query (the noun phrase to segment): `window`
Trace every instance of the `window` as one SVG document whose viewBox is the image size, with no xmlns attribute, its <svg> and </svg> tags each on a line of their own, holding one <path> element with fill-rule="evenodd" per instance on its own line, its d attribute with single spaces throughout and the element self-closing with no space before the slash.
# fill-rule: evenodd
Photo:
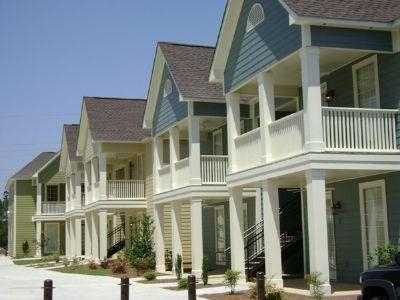
<svg viewBox="0 0 400 300">
<path fill-rule="evenodd" d="M 216 155 L 223 155 L 223 140 L 222 129 L 219 129 L 213 132 L 213 154 Z"/>
<path fill-rule="evenodd" d="M 48 185 L 46 188 L 46 200 L 49 201 L 58 201 L 58 186 L 56 185 Z"/>
<path fill-rule="evenodd" d="M 172 84 L 170 80 L 171 79 L 167 79 L 164 84 L 164 87 L 163 96 L 166 97 L 172 93 Z"/>
<path fill-rule="evenodd" d="M 257 25 L 263 22 L 265 18 L 264 11 L 264 10 L 261 4 L 259 3 L 255 3 L 250 10 L 247 21 L 246 30 L 246 32 L 248 32 L 255 28 Z"/>
<path fill-rule="evenodd" d="M 387 212 L 386 204 L 385 181 L 383 180 L 379 180 L 375 181 L 369 182 L 359 184 L 360 207 L 361 217 L 362 243 L 364 268 L 364 270 L 371 267 L 367 259 L 368 255 L 372 253 L 377 246 L 388 243 L 389 240 L 388 235 Z"/>
<path fill-rule="evenodd" d="M 356 107 L 365 108 L 380 108 L 379 91 L 377 59 L 376 55 L 368 58 L 352 66 L 353 76 L 353 84 L 355 104 Z"/>
</svg>

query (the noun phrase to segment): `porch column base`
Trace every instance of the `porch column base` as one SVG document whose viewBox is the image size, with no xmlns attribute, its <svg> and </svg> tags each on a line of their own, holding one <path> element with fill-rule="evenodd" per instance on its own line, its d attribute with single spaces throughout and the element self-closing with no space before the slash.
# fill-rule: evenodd
<svg viewBox="0 0 400 300">
<path fill-rule="evenodd" d="M 328 283 L 326 283 L 319 286 L 319 292 L 324 296 L 330 296 L 332 292 L 331 291 L 331 285 Z M 315 286 L 311 285 L 310 286 L 310 295 L 314 297 L 317 291 L 315 291 Z"/>
</svg>

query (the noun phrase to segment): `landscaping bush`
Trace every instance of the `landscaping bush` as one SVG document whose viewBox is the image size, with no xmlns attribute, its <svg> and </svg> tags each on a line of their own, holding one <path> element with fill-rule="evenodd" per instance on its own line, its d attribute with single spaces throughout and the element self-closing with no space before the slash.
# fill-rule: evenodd
<svg viewBox="0 0 400 300">
<path fill-rule="evenodd" d="M 181 289 L 186 289 L 188 286 L 188 282 L 187 278 L 182 278 L 178 280 L 178 288 Z"/>
<path fill-rule="evenodd" d="M 24 256 L 28 256 L 29 254 L 29 245 L 27 240 L 25 240 L 22 245 L 22 250 L 24 254 Z"/>
<path fill-rule="evenodd" d="M 88 264 L 88 268 L 91 269 L 98 269 L 98 265 L 96 264 L 94 260 L 89 260 Z"/>
<path fill-rule="evenodd" d="M 181 254 L 178 253 L 176 256 L 175 265 L 175 271 L 176 277 L 179 281 L 182 277 L 182 258 Z"/>
<path fill-rule="evenodd" d="M 208 284 L 208 276 L 209 266 L 208 257 L 206 256 L 203 257 L 202 266 L 202 275 L 201 275 L 204 286 Z"/>
<path fill-rule="evenodd" d="M 62 262 L 65 267 L 67 267 L 69 265 L 69 261 L 67 257 L 63 257 Z"/>
<path fill-rule="evenodd" d="M 306 278 L 307 284 L 309 285 L 311 293 L 314 298 L 318 300 L 323 298 L 324 293 L 322 285 L 325 283 L 324 281 L 320 279 L 321 273 L 319 272 L 314 272 L 312 273 L 307 275 Z"/>
<path fill-rule="evenodd" d="M 112 273 L 117 274 L 121 274 L 126 273 L 128 266 L 128 262 L 124 259 L 117 259 L 111 264 L 111 268 L 110 268 Z"/>
<path fill-rule="evenodd" d="M 154 272 L 150 271 L 149 271 L 147 272 L 146 272 L 143 274 L 144 278 L 150 281 L 156 279 L 156 274 Z"/>
<path fill-rule="evenodd" d="M 393 264 L 395 261 L 395 256 L 397 253 L 397 246 L 391 243 L 387 243 L 389 244 L 380 245 L 375 248 L 373 253 L 368 254 L 368 261 L 371 265 L 372 267 L 377 268 L 375 267 L 387 266 Z"/>
<path fill-rule="evenodd" d="M 235 290 L 235 288 L 239 279 L 240 271 L 236 271 L 229 269 L 227 269 L 224 274 L 224 283 L 229 289 L 230 287 L 230 294 L 234 294 Z"/>
<path fill-rule="evenodd" d="M 265 292 L 266 290 L 265 299 L 268 300 L 282 300 L 284 297 L 284 293 L 283 289 L 277 287 L 269 283 L 266 283 L 265 286 Z"/>
</svg>

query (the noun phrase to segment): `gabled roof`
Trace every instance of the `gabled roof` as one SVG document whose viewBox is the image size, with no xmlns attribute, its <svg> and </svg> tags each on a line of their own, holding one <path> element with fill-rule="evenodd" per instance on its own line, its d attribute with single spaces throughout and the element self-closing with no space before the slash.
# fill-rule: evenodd
<svg viewBox="0 0 400 300">
<path fill-rule="evenodd" d="M 305 24 L 321 26 L 332 26 L 346 28 L 351 28 L 389 30 L 397 29 L 400 25 L 400 0 L 276 0 L 285 8 L 289 15 L 291 24 Z M 224 74 L 225 67 L 234 36 L 243 3 L 246 0 L 227 0 L 227 4 L 220 30 L 212 66 L 209 77 L 211 82 L 222 82 Z"/>
<path fill-rule="evenodd" d="M 65 124 L 64 126 L 64 130 L 67 144 L 67 148 L 70 161 L 81 161 L 82 157 L 81 156 L 77 156 L 77 147 L 79 131 L 79 124 Z"/>
<path fill-rule="evenodd" d="M 224 100 L 222 85 L 217 83 L 210 83 L 208 78 L 215 49 L 214 47 L 194 45 L 178 44 L 174 43 L 160 42 L 159 46 L 164 56 L 169 69 L 181 94 L 184 99 L 209 99 Z"/>
<path fill-rule="evenodd" d="M 148 96 L 148 101 L 145 113 L 143 125 L 146 129 L 151 127 L 159 92 L 164 66 L 167 66 L 173 78 L 175 84 L 179 92 L 181 101 L 224 101 L 223 86 L 219 83 L 213 83 L 209 82 L 209 75 L 214 54 L 215 47 L 183 44 L 164 42 L 159 42 L 157 45 L 149 87 Z"/>
<path fill-rule="evenodd" d="M 146 100 L 140 99 L 126 99 L 110 98 L 88 97 L 84 97 L 84 102 L 83 104 L 86 110 L 88 120 L 89 128 L 93 141 L 136 141 L 138 142 L 150 136 L 150 131 L 142 128 L 142 122 L 146 104 Z"/>
<path fill-rule="evenodd" d="M 14 180 L 30 179 L 48 163 L 55 157 L 60 153 L 52 152 L 44 152 L 40 154 L 30 162 L 11 177 L 10 180 L 16 179 Z"/>
<path fill-rule="evenodd" d="M 400 0 L 282 0 L 297 16 L 348 20 L 359 21 L 363 21 L 382 22 L 386 23 L 393 22 L 400 17 Z"/>
</svg>

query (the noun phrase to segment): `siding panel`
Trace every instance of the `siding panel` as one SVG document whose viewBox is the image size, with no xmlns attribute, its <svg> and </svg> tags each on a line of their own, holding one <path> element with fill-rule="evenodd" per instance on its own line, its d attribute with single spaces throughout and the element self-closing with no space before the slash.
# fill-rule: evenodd
<svg viewBox="0 0 400 300">
<path fill-rule="evenodd" d="M 165 64 L 159 91 L 158 94 L 158 98 L 154 116 L 152 129 L 153 137 L 164 131 L 168 128 L 173 124 L 187 117 L 188 113 L 187 102 L 180 102 L 179 97 L 179 92 L 169 71 Z M 168 96 L 164 97 L 164 84 L 167 79 L 171 80 L 172 86 L 172 92 Z"/>
<path fill-rule="evenodd" d="M 313 46 L 330 47 L 340 48 L 357 49 L 380 51 L 392 51 L 392 41 L 391 32 L 387 31 L 378 31 L 354 29 L 349 29 L 315 26 L 311 26 L 311 42 Z"/>
<path fill-rule="evenodd" d="M 241 12 L 225 70 L 225 93 L 229 92 L 242 83 L 248 80 L 258 72 L 272 65 L 300 48 L 301 42 L 300 27 L 296 25 L 289 26 L 288 14 L 280 4 L 276 1 L 270 0 L 261 2 L 264 8 L 265 21 L 252 30 L 246 33 L 247 16 L 252 6 L 259 1 L 255 0 L 251 0 L 244 3 Z"/>
</svg>

